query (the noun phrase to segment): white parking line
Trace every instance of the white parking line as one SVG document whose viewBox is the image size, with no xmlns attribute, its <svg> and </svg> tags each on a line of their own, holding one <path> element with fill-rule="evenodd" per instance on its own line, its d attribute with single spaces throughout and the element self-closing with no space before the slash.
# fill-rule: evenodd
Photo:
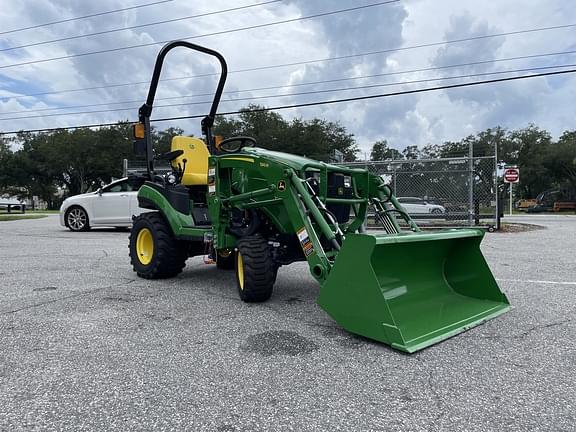
<svg viewBox="0 0 576 432">
<path fill-rule="evenodd" d="M 537 280 L 531 280 L 509 279 L 497 279 L 499 278 L 495 279 L 498 281 L 505 282 L 521 282 L 526 283 L 545 284 L 549 284 L 568 285 L 576 285 L 576 282 L 551 281 Z"/>
</svg>

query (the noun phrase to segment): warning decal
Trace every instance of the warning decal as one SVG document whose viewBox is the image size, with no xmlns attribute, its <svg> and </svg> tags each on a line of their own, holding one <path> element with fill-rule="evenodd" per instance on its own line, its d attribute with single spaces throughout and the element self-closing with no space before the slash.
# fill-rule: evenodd
<svg viewBox="0 0 576 432">
<path fill-rule="evenodd" d="M 305 227 L 303 227 L 297 231 L 297 235 L 304 253 L 307 258 L 310 255 L 314 252 L 313 246 Z"/>
</svg>

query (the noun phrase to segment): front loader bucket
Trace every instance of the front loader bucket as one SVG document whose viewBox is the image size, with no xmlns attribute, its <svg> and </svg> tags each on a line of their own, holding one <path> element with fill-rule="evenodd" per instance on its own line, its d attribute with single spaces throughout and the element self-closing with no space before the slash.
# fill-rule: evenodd
<svg viewBox="0 0 576 432">
<path fill-rule="evenodd" d="M 500 290 L 479 248 L 484 232 L 476 229 L 450 230 L 433 233 L 405 233 L 390 235 L 347 234 L 330 274 L 321 288 L 317 303 L 346 330 L 390 345 L 396 349 L 408 352 L 414 352 L 446 339 L 507 311 L 510 307 L 508 300 Z"/>
</svg>

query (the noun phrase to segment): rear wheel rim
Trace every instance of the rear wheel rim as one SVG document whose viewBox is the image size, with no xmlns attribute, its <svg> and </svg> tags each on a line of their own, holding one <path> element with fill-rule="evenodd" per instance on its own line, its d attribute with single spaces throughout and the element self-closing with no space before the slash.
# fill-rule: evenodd
<svg viewBox="0 0 576 432">
<path fill-rule="evenodd" d="M 243 260 L 242 256 L 240 252 L 238 252 L 237 255 L 237 273 L 239 285 L 241 290 L 245 289 L 244 288 L 244 277 Z"/>
<path fill-rule="evenodd" d="M 151 231 L 147 228 L 142 228 L 138 233 L 136 244 L 136 250 L 138 259 L 142 265 L 148 265 L 152 261 L 152 257 L 154 252 L 154 243 Z"/>
<path fill-rule="evenodd" d="M 71 210 L 68 214 L 68 223 L 71 228 L 75 230 L 79 230 L 83 228 L 86 224 L 87 217 L 85 212 L 82 209 L 76 208 Z"/>
</svg>

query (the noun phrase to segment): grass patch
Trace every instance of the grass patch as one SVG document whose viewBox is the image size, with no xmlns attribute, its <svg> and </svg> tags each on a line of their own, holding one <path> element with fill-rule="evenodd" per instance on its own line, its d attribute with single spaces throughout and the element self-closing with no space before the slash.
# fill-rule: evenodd
<svg viewBox="0 0 576 432">
<path fill-rule="evenodd" d="M 59 212 L 59 210 L 42 210 L 38 209 L 36 210 L 26 209 L 26 213 L 37 214 L 35 213 L 44 214 L 58 214 Z"/>
<path fill-rule="evenodd" d="M 8 221 L 24 219 L 38 219 L 46 217 L 46 215 L 38 215 L 17 214 L 13 215 L 0 215 L 0 222 L 4 221 Z"/>
</svg>

